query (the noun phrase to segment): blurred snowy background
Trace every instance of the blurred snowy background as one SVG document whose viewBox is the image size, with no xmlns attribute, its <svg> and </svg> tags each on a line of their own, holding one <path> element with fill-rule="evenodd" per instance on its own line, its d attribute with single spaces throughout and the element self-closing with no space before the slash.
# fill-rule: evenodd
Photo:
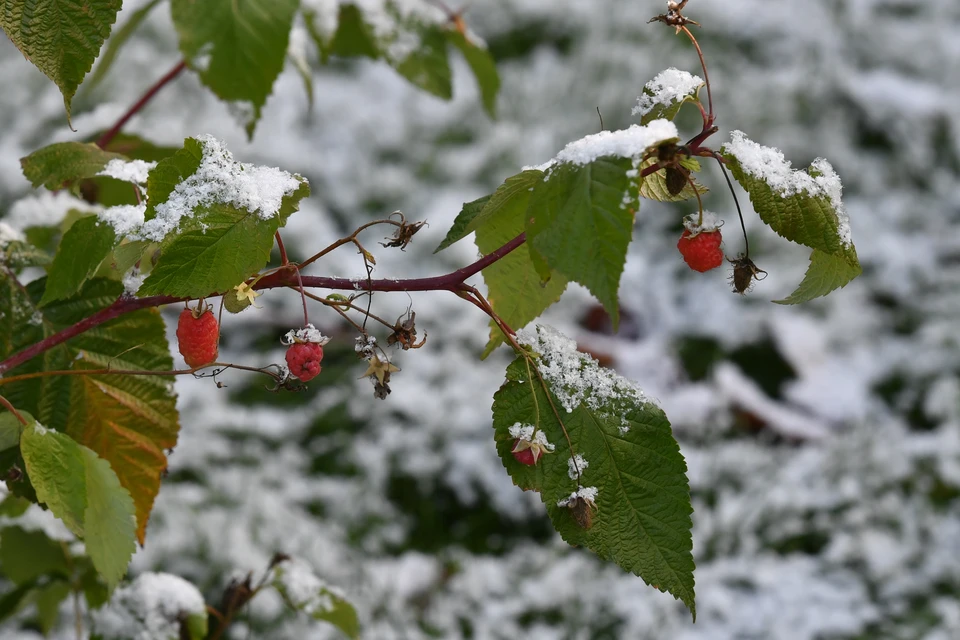
<svg viewBox="0 0 960 640">
<path fill-rule="evenodd" d="M 720 269 L 702 276 L 687 270 L 675 248 L 680 218 L 692 208 L 649 204 L 640 212 L 620 293 L 626 319 L 618 336 L 610 335 L 585 291 L 572 288 L 546 319 L 637 382 L 668 412 L 690 468 L 699 617 L 695 626 L 683 606 L 585 551 L 569 548 L 553 533 L 539 500 L 512 486 L 494 451 L 489 407 L 508 358 L 504 352 L 478 361 L 488 330 L 480 312 L 447 293 L 411 296 L 419 327 L 431 335 L 423 350 L 401 354 L 390 399 L 376 402 L 353 354 L 353 335 L 319 305 L 312 319 L 336 340 L 328 346 L 323 375 L 302 395 L 263 392 L 261 378 L 225 375 L 226 388 L 188 378 L 177 381 L 183 429 L 133 572 L 160 570 L 184 575 L 215 602 L 231 575 L 262 570 L 276 550 L 302 558 L 350 595 L 363 617 L 364 637 L 376 640 L 450 638 L 761 640 L 946 639 L 960 637 L 960 38 L 960 4 L 951 0 L 806 0 L 799 2 L 693 0 L 687 8 L 708 57 L 722 143 L 733 128 L 780 149 L 799 167 L 825 155 L 845 180 L 845 198 L 865 275 L 844 290 L 802 307 L 776 306 L 805 272 L 807 251 L 790 246 L 752 218 L 748 223 L 754 260 L 771 275 L 745 299 L 732 294 Z M 363 222 L 398 210 L 429 223 L 407 251 L 378 251 L 379 276 L 436 275 L 473 261 L 477 250 L 468 240 L 437 256 L 430 255 L 464 202 L 486 194 L 524 165 L 546 161 L 569 141 L 599 130 L 598 105 L 607 128 L 624 128 L 643 84 L 669 65 L 700 73 L 694 49 L 666 28 L 644 23 L 664 7 L 654 0 L 474 0 L 466 19 L 497 56 L 503 81 L 497 122 L 484 116 L 472 77 L 458 58 L 451 104 L 418 92 L 383 64 L 339 63 L 314 73 L 316 105 L 309 111 L 301 80 L 291 68 L 280 77 L 252 144 L 225 107 L 189 74 L 183 75 L 126 128 L 155 142 L 179 147 L 184 137 L 207 132 L 225 140 L 239 160 L 275 165 L 308 176 L 314 192 L 284 235 L 293 254 L 304 257 Z M 30 193 L 17 159 L 51 141 L 78 139 L 108 126 L 179 57 L 167 8 L 160 7 L 129 44 L 103 84 L 75 101 L 73 134 L 65 125 L 60 93 L 4 39 L 0 46 L 0 209 L 13 214 Z M 226 360 L 264 364 L 283 360 L 279 335 L 299 322 L 296 297 L 270 292 L 262 310 L 225 318 L 221 353 Z M 231 637 L 303 640 L 337 637 L 332 629 L 288 615 L 277 598 L 261 596 Z M 707 206 L 727 218 L 727 255 L 742 251 L 733 206 L 720 175 L 709 168 Z M 311 274 L 358 275 L 363 266 L 349 250 L 315 264 Z M 412 300 L 401 294 L 374 299 L 380 316 L 398 317 Z M 38 633 L 6 627 L 3 638 L 36 639 Z M 44 514 L 31 511 L 30 522 L 55 530 Z M 143 3 L 127 0 L 119 25 Z M 57 638 L 73 638 L 68 614 Z M 691 136 L 699 127 L 695 119 L 679 121 Z"/>
</svg>

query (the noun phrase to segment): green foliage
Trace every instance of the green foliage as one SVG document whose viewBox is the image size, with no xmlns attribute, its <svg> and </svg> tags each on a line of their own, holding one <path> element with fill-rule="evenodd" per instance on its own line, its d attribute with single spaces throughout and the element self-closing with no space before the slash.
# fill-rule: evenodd
<svg viewBox="0 0 960 640">
<path fill-rule="evenodd" d="M 763 221 L 781 236 L 789 240 L 812 248 L 811 265 L 797 290 L 786 299 L 777 301 L 782 304 L 798 304 L 827 294 L 846 285 L 862 272 L 854 245 L 842 237 L 840 216 L 836 204 L 820 190 L 814 193 L 804 189 L 793 189 L 788 192 L 773 187 L 764 180 L 743 169 L 735 155 L 727 152 L 724 157 L 732 174 L 748 193 L 755 210 Z M 821 177 L 815 162 L 806 173 L 794 171 L 793 176 L 816 178 Z"/>
<path fill-rule="evenodd" d="M 527 235 L 532 251 L 539 255 L 548 265 L 568 278 L 587 287 L 603 305 L 617 326 L 619 315 L 617 296 L 619 283 L 632 233 L 636 188 L 627 174 L 632 168 L 631 158 L 599 158 L 586 165 L 563 163 L 552 168 L 549 178 L 538 183 L 533 192 L 527 215 Z M 540 276 L 546 276 L 544 269 L 540 268 Z"/>
<path fill-rule="evenodd" d="M 69 122 L 72 100 L 85 75 L 89 72 L 121 8 L 122 0 L 86 0 L 81 3 L 71 0 L 20 0 L 5 3 L 0 13 L 0 25 L 26 58 L 31 61 L 61 89 Z"/>
<path fill-rule="evenodd" d="M 49 538 L 41 531 L 29 531 L 17 526 L 9 526 L 0 530 L 0 566 L 5 577 L 16 584 L 25 584 L 47 574 L 54 574 L 65 577 L 70 575 L 70 562 L 65 545 Z"/>
<path fill-rule="evenodd" d="M 308 9 L 303 10 L 307 26 L 320 51 L 324 63 L 331 56 L 383 59 L 414 85 L 440 98 L 448 99 L 452 98 L 452 77 L 448 54 L 448 46 L 454 46 L 463 54 L 477 81 L 484 107 L 491 117 L 495 116 L 496 98 L 501 84 L 493 59 L 488 50 L 460 31 L 455 21 L 449 21 L 435 16 L 406 11 L 393 1 L 387 0 L 382 15 L 367 16 L 360 4 L 349 2 L 341 3 L 335 24 L 326 24 L 327 17 Z"/>
<path fill-rule="evenodd" d="M 328 622 L 336 627 L 348 637 L 354 640 L 360 638 L 360 628 L 359 621 L 355 608 L 335 589 L 328 586 L 311 573 L 307 573 L 308 569 L 302 563 L 289 561 L 285 561 L 276 566 L 272 584 L 278 591 L 289 606 L 308 615 L 315 620 Z"/>
<path fill-rule="evenodd" d="M 235 107 L 243 119 L 247 133 L 251 137 L 276 79 L 282 70 L 294 17 L 299 5 L 298 0 L 188 0 L 171 0 L 173 20 L 180 39 L 180 49 L 203 83 L 220 98 Z"/>
<path fill-rule="evenodd" d="M 103 150 L 91 143 L 63 142 L 47 146 L 21 159 L 21 166 L 24 174 L 35 188 L 42 185 L 51 190 L 61 189 L 79 180 L 96 176 L 111 159 L 124 159 L 121 155 Z"/>
<path fill-rule="evenodd" d="M 112 226 L 100 222 L 96 216 L 89 216 L 76 221 L 64 235 L 49 272 L 48 284 L 40 303 L 41 307 L 55 300 L 60 300 L 76 294 L 87 280 L 95 275 L 103 262 L 114 248 L 118 240 Z"/>
<path fill-rule="evenodd" d="M 44 425 L 68 435 L 79 443 L 88 447 L 109 463 L 136 505 L 137 532 L 141 542 L 166 463 L 164 451 L 175 446 L 179 429 L 174 393 L 167 380 L 160 377 L 110 374 L 45 377 L 3 385 L 3 394 L 17 407 L 33 414 Z M 142 310 L 116 318 L 47 351 L 42 355 L 10 371 L 10 375 L 68 369 L 168 371 L 173 365 L 162 319 L 155 310 Z M 7 287 L 8 298 L 0 298 L 0 312 L 20 325 L 15 338 L 1 346 L 0 359 L 83 319 L 114 301 L 122 291 L 118 282 L 102 279 L 90 280 L 76 296 L 41 307 L 37 304 L 45 290 L 46 278 L 30 282 L 25 292 Z M 95 476 L 86 482 L 104 484 L 104 478 Z M 5 281 L 0 279 L 0 294 Z"/>
<path fill-rule="evenodd" d="M 695 613 L 690 500 L 685 463 L 663 412 L 632 390 L 631 384 L 599 366 L 595 361 L 576 352 L 575 342 L 567 341 L 562 350 L 540 354 L 540 360 L 529 363 L 521 356 L 507 368 L 507 381 L 495 395 L 493 413 L 497 449 L 506 470 L 521 489 L 538 491 L 559 534 L 572 545 L 584 546 L 643 578 L 646 582 L 677 597 Z M 542 431 L 555 450 L 542 455 L 536 466 L 526 466 L 515 460 L 511 452 L 517 437 L 510 429 L 528 425 Z M 580 487 L 597 489 L 595 507 L 583 503 L 579 514 L 565 502 Z M 578 476 L 571 460 L 574 453 L 582 457 Z M 551 375 L 549 371 L 563 371 L 562 379 Z M 588 510 L 590 522 L 585 524 L 582 518 Z"/>
<path fill-rule="evenodd" d="M 119 480 L 107 461 L 98 457 L 96 453 L 63 434 L 45 428 L 32 421 L 22 430 L 20 448 L 38 498 L 77 535 L 85 539 L 87 551 L 93 563 L 108 585 L 115 586 L 123 576 L 135 549 L 136 533 L 135 506 L 129 492 L 121 486 Z"/>
<path fill-rule="evenodd" d="M 674 100 L 668 105 L 658 103 L 654 105 L 652 109 L 641 117 L 641 124 L 646 125 L 655 120 L 661 119 L 674 120 L 684 104 L 696 104 L 699 100 L 699 91 L 705 85 L 701 83 L 696 89 L 679 100 Z M 648 96 L 653 96 L 654 92 L 645 85 L 643 93 Z"/>
</svg>

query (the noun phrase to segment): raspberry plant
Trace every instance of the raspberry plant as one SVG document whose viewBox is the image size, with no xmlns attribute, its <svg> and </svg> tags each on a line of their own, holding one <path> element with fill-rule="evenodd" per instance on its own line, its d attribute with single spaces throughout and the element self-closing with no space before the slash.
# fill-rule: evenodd
<svg viewBox="0 0 960 640">
<path fill-rule="evenodd" d="M 785 239 L 812 248 L 809 270 L 798 288 L 780 304 L 802 303 L 843 287 L 861 272 L 841 199 L 841 183 L 829 163 L 818 159 L 806 171 L 794 170 L 779 151 L 753 142 L 738 130 L 719 149 L 706 145 L 718 130 L 707 66 L 681 2 L 667 2 L 667 11 L 653 18 L 689 40 L 699 54 L 703 77 L 670 68 L 645 85 L 634 113 L 640 121 L 624 131 L 602 131 L 571 143 L 550 161 L 511 176 L 489 196 L 466 203 L 437 252 L 473 233 L 482 258 L 449 274 L 413 279 L 373 278 L 377 259 L 360 237 L 375 226 L 389 228 L 384 250 L 405 249 L 424 224 L 398 213 L 370 222 L 299 263 L 288 259 L 280 230 L 311 191 L 303 176 L 237 161 L 221 142 L 205 134 L 186 139 L 180 149 L 164 149 L 120 131 L 156 93 L 187 69 L 238 115 L 251 138 L 285 59 L 292 22 L 300 15 L 321 53 L 321 61 L 356 56 L 382 60 L 417 87 L 446 99 L 452 95 L 449 49 L 461 52 L 477 80 L 484 107 L 494 117 L 499 81 L 493 59 L 459 14 L 424 0 L 206 1 L 170 0 L 183 57 L 110 129 L 91 138 L 48 145 L 21 159 L 24 176 L 37 188 L 95 195 L 100 211 L 71 211 L 61 228 L 12 229 L 0 222 L 0 405 L 0 472 L 17 500 L 42 504 L 86 544 L 84 555 L 14 525 L 1 531 L 4 569 L 17 588 L 5 596 L 4 617 L 29 595 L 63 583 L 59 597 L 82 592 L 92 612 L 94 637 L 220 638 L 248 601 L 263 589 L 276 588 L 289 605 L 358 638 L 358 616 L 344 596 L 296 560 L 278 554 L 260 579 L 234 580 L 209 618 L 198 592 L 175 576 L 146 574 L 120 587 L 136 543 L 147 544 L 149 517 L 180 428 L 171 376 L 213 376 L 229 367 L 268 377 L 277 392 L 294 392 L 310 379 L 321 383 L 324 337 L 311 322 L 323 312 L 340 316 L 355 328 L 358 368 L 378 399 L 387 399 L 401 353 L 428 346 L 417 331 L 414 310 L 391 323 L 372 311 L 376 293 L 450 291 L 490 318 L 490 337 L 483 357 L 505 343 L 516 355 L 493 402 L 494 440 L 506 471 L 520 488 L 538 492 L 556 529 L 569 543 L 588 548 L 683 602 L 695 617 L 690 498 L 685 463 L 664 412 L 629 381 L 602 367 L 553 328 L 531 324 L 575 281 L 589 289 L 618 323 L 618 290 L 632 230 L 643 199 L 666 202 L 697 201 L 679 248 L 698 272 L 722 263 L 716 223 L 707 229 L 698 178 L 703 162 L 715 162 L 722 170 L 743 224 L 730 174 L 741 184 L 762 221 Z M 68 121 L 72 99 L 110 34 L 121 0 L 91 0 L 82 6 L 63 2 L 57 11 L 28 11 L 26 2 L 10 2 L 0 13 L 0 24 L 22 53 L 62 89 Z M 189 368 L 176 369 L 158 307 L 220 300 L 230 313 L 256 313 L 255 300 L 281 288 L 295 289 L 303 298 L 303 318 L 290 318 L 285 364 L 215 362 L 218 323 L 211 312 L 182 311 L 178 339 Z M 138 594 L 155 587 L 181 594 L 158 628 L 147 628 Z M 322 257 L 347 245 L 357 251 L 363 268 L 354 279 L 322 275 Z M 160 1 L 153 0 L 131 17 L 108 45 L 92 82 L 101 80 L 125 39 Z M 764 272 L 752 262 L 745 233 L 743 253 L 729 259 L 735 291 L 743 294 Z M 702 116 L 702 129 L 684 142 L 673 120 L 688 103 Z M 14 569 L 18 553 L 44 559 L 32 568 Z M 691 243 L 716 236 L 705 261 Z M 273 248 L 279 252 L 280 265 L 267 268 Z M 470 282 L 482 273 L 486 294 Z"/>
</svg>

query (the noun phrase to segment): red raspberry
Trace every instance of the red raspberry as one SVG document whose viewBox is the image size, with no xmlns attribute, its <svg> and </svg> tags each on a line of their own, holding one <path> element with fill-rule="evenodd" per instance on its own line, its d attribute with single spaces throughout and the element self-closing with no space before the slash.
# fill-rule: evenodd
<svg viewBox="0 0 960 640">
<path fill-rule="evenodd" d="M 290 344 L 285 357 L 290 373 L 301 381 L 306 382 L 317 376 L 321 370 L 320 363 L 323 357 L 323 350 L 321 344 L 305 342 Z"/>
<path fill-rule="evenodd" d="M 720 248 L 722 237 L 719 229 L 712 231 L 702 231 L 694 235 L 689 229 L 685 229 L 682 234 L 677 246 L 685 261 L 691 269 L 700 272 L 705 272 L 723 265 L 724 255 Z"/>
<path fill-rule="evenodd" d="M 528 448 L 517 451 L 517 447 L 521 441 L 519 440 L 515 440 L 512 452 L 513 457 L 521 464 L 528 466 L 534 466 L 537 462 L 533 448 Z"/>
<path fill-rule="evenodd" d="M 209 364 L 217 360 L 218 352 L 219 329 L 217 319 L 209 308 L 202 310 L 198 307 L 194 310 L 186 308 L 180 314 L 176 333 L 179 345 L 179 350 L 188 366 L 194 368 Z"/>
</svg>

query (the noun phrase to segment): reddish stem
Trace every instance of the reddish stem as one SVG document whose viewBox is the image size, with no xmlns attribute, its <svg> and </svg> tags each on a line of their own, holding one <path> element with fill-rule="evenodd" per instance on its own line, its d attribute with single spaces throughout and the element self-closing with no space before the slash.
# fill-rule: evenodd
<svg viewBox="0 0 960 640">
<path fill-rule="evenodd" d="M 277 243 L 281 261 L 281 265 L 288 265 L 289 261 L 282 238 L 278 230 L 275 234 L 275 239 Z"/>
<path fill-rule="evenodd" d="M 139 100 L 116 122 L 113 127 L 103 134 L 96 142 L 97 146 L 104 148 L 119 134 L 122 129 L 131 118 L 144 108 L 161 89 L 170 82 L 186 67 L 186 61 L 182 60 L 155 83 L 151 88 L 147 90 Z"/>
<path fill-rule="evenodd" d="M 22 425 L 27 426 L 27 422 L 22 416 L 4 396 L 0 396 L 0 405 L 7 409 Z"/>
<path fill-rule="evenodd" d="M 525 234 L 521 234 L 514 239 L 468 266 L 444 275 L 424 278 L 400 279 L 357 279 L 304 276 L 291 276 L 290 270 L 278 271 L 262 278 L 252 287 L 257 290 L 298 286 L 336 290 L 398 292 L 427 291 L 443 290 L 456 291 L 461 288 L 465 280 L 475 275 L 521 246 L 526 240 Z M 66 341 L 106 322 L 136 310 L 192 300 L 188 297 L 160 296 L 137 298 L 123 296 L 109 306 L 78 322 L 30 346 L 0 362 L 0 375 Z M 219 294 L 213 293 L 204 297 L 212 297 Z"/>
</svg>

